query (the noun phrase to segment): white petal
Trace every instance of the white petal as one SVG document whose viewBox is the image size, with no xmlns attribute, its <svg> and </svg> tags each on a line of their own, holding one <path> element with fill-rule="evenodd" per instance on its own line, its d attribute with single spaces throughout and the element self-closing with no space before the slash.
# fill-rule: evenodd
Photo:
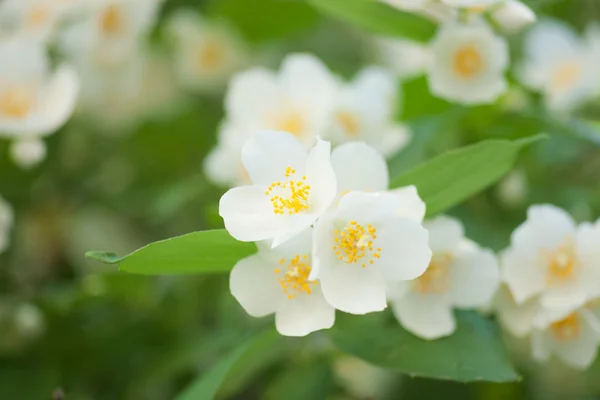
<svg viewBox="0 0 600 400">
<path fill-rule="evenodd" d="M 577 248 L 577 256 L 581 264 L 580 276 L 581 282 L 581 290 L 585 293 L 587 298 L 598 297 L 600 293 L 600 220 L 593 224 L 589 224 L 585 223 L 580 225 L 577 230 L 576 238 Z"/>
<path fill-rule="evenodd" d="M 394 314 L 402 326 L 409 331 L 422 338 L 430 340 L 451 335 L 456 328 L 456 323 L 451 307 L 443 296 L 431 295 L 421 295 L 414 292 L 410 292 L 404 298 L 392 301 L 391 305 Z"/>
<path fill-rule="evenodd" d="M 275 214 L 271 203 L 268 196 L 265 195 L 265 189 L 258 186 L 243 186 L 229 190 L 223 195 L 219 203 L 219 214 L 224 219 L 225 227 L 232 236 L 238 240 L 243 241 L 257 241 L 269 239 L 289 233 L 292 228 L 293 221 L 292 216 Z"/>
<path fill-rule="evenodd" d="M 262 317 L 273 313 L 279 309 L 285 300 L 287 300 L 277 280 L 277 276 L 274 272 L 276 265 L 271 264 L 270 260 L 266 259 L 259 255 L 253 255 L 239 261 L 234 267 L 230 275 L 230 289 L 232 294 L 249 315 L 256 317 Z"/>
<path fill-rule="evenodd" d="M 596 357 L 598 345 L 598 340 L 597 335 L 585 318 L 579 317 L 580 321 L 579 326 L 579 333 L 575 339 L 560 341 L 554 340 L 554 350 L 559 358 L 572 367 L 580 369 L 585 369 L 589 367 Z"/>
<path fill-rule="evenodd" d="M 546 287 L 546 269 L 540 258 L 532 255 L 519 249 L 509 249 L 501 255 L 502 272 L 502 276 L 517 304 L 520 304 L 538 294 Z"/>
<path fill-rule="evenodd" d="M 346 264 L 340 262 L 320 269 L 320 282 L 326 301 L 335 308 L 342 311 L 353 314 L 364 314 L 372 312 L 383 311 L 386 307 L 386 288 L 384 280 L 377 269 L 368 266 L 364 268 L 357 264 Z"/>
<path fill-rule="evenodd" d="M 39 104 L 40 124 L 44 124 L 37 127 L 33 127 L 29 133 L 33 134 L 46 135 L 55 131 L 61 127 L 70 117 L 75 107 L 80 86 L 78 75 L 72 67 L 66 66 L 61 66 L 56 72 L 51 80 L 45 89 Z"/>
<path fill-rule="evenodd" d="M 495 300 L 495 306 L 498 317 L 502 327 L 506 329 L 513 335 L 517 337 L 523 337 L 531 332 L 534 318 L 539 310 L 539 303 L 536 298 L 527 301 L 521 305 L 517 305 L 506 287 L 503 287 L 498 293 Z"/>
<path fill-rule="evenodd" d="M 16 140 L 12 145 L 10 149 L 12 157 L 16 164 L 23 168 L 27 169 L 33 167 L 41 162 L 46 157 L 46 147 L 42 139 L 34 138 L 24 138 Z"/>
<path fill-rule="evenodd" d="M 338 192 L 342 194 L 351 191 L 369 191 L 374 192 L 387 190 L 389 181 L 387 165 L 383 156 L 371 147 L 361 142 L 351 142 L 338 146 L 332 153 L 331 160 L 338 182 Z"/>
<path fill-rule="evenodd" d="M 497 260 L 494 254 L 490 251 L 478 248 L 472 251 L 465 251 L 458 254 L 456 259 L 451 264 L 450 275 L 453 304 L 458 307 L 479 307 L 488 304 L 491 300 L 499 285 L 500 279 L 499 269 Z"/>
<path fill-rule="evenodd" d="M 547 361 L 550 357 L 552 344 L 546 332 L 534 330 L 531 336 L 531 342 L 532 352 L 533 358 L 539 361 Z"/>
<path fill-rule="evenodd" d="M 359 221 L 363 224 L 380 220 L 390 216 L 393 216 L 398 208 L 399 200 L 397 196 L 387 192 L 368 193 L 364 192 L 353 192 L 347 194 L 340 199 L 336 212 L 336 219 L 345 221 L 348 223 L 353 220 Z"/>
<path fill-rule="evenodd" d="M 377 225 L 377 237 L 376 246 L 381 248 L 381 255 L 380 259 L 376 260 L 374 265 L 380 268 L 385 277 L 392 280 L 411 280 L 416 278 L 423 274 L 427 268 L 432 258 L 432 252 L 428 243 L 428 232 L 419 223 L 409 219 L 396 217 L 392 216 Z"/>
<path fill-rule="evenodd" d="M 337 192 L 337 181 L 331 161 L 331 146 L 329 142 L 318 139 L 316 144 L 309 154 L 306 164 L 306 169 L 307 183 L 311 188 L 308 200 L 309 206 L 309 212 L 320 214 L 326 210 L 335 199 Z"/>
<path fill-rule="evenodd" d="M 296 175 L 301 177 L 304 173 L 307 157 L 307 153 L 301 142 L 293 135 L 287 132 L 273 131 L 260 131 L 255 133 L 244 145 L 242 149 L 242 161 L 251 178 L 253 183 L 268 186 L 272 183 L 285 179 L 285 171 L 288 166 L 297 171 Z"/>
<path fill-rule="evenodd" d="M 422 222 L 426 212 L 426 205 L 419 196 L 415 186 L 412 185 L 391 190 L 390 193 L 394 194 L 397 198 L 395 215 L 407 218 L 412 219 L 418 222 Z"/>
<path fill-rule="evenodd" d="M 464 229 L 462 223 L 457 219 L 446 216 L 440 216 L 434 219 L 425 221 L 423 225 L 429 232 L 429 243 L 431 248 L 434 253 L 450 252 L 453 253 L 457 251 L 464 238 Z"/>
<path fill-rule="evenodd" d="M 300 295 L 293 299 L 286 299 L 276 313 L 275 317 L 276 327 L 279 333 L 286 336 L 305 336 L 312 332 L 323 329 L 327 329 L 333 326 L 335 318 L 335 309 L 327 303 L 319 287 L 309 295 L 306 294 Z"/>
<path fill-rule="evenodd" d="M 541 249 L 554 249 L 563 243 L 566 237 L 575 233 L 575 224 L 571 217 L 563 210 L 557 207 L 550 205 L 537 205 L 529 208 L 526 222 L 517 228 L 511 236 L 511 244 L 522 247 L 526 247 L 535 251 Z"/>
<path fill-rule="evenodd" d="M 268 110 L 276 106 L 277 94 L 277 83 L 275 75 L 271 72 L 263 68 L 255 68 L 236 75 L 231 80 L 225 101 L 225 108 L 230 119 L 237 122 L 241 121 L 252 122 L 259 120 Z"/>
<path fill-rule="evenodd" d="M 583 290 L 581 282 L 577 279 L 573 279 L 560 285 L 548 287 L 540 296 L 540 304 L 546 308 L 553 309 L 574 308 L 583 305 L 587 299 L 585 290 Z"/>
</svg>

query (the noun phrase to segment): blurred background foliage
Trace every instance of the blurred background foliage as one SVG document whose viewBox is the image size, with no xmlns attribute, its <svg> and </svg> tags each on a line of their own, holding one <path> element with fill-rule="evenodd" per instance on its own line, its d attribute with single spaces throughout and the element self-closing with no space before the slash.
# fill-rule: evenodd
<svg viewBox="0 0 600 400">
<path fill-rule="evenodd" d="M 106 135 L 91 121 L 75 117 L 61 131 L 47 139 L 48 158 L 32 170 L 21 170 L 10 162 L 7 141 L 0 142 L 0 190 L 15 210 L 17 220 L 10 249 L 0 257 L 0 399 L 48 399 L 61 387 L 67 400 L 170 399 L 226 356 L 250 332 L 271 322 L 249 318 L 228 292 L 228 276 L 166 277 L 152 278 L 123 274 L 82 257 L 88 249 L 107 249 L 123 255 L 149 242 L 201 229 L 222 227 L 216 206 L 223 189 L 211 185 L 202 175 L 202 160 L 214 143 L 217 127 L 223 115 L 223 93 L 206 96 L 186 94 L 184 106 L 164 116 L 150 118 L 118 134 Z M 579 221 L 600 217 L 600 133 L 600 102 L 585 108 L 569 119 L 556 119 L 538 109 L 519 107 L 506 94 L 498 106 L 464 108 L 432 97 L 422 76 L 402 83 L 402 111 L 397 116 L 410 124 L 414 134 L 412 143 L 389 163 L 392 176 L 448 149 L 490 138 L 519 138 L 547 131 L 551 138 L 524 152 L 514 173 L 498 184 L 450 211 L 466 224 L 468 237 L 497 251 L 507 246 L 510 232 L 524 220 L 527 205 L 546 201 L 567 208 Z M 542 366 L 518 357 L 524 353 L 518 342 L 510 344 L 525 379 L 515 384 L 464 384 L 413 378 L 377 369 L 336 351 L 319 332 L 302 339 L 279 338 L 243 357 L 220 390 L 219 398 L 250 399 L 588 399 L 600 397 L 600 363 L 584 374 L 553 364 Z M 327 17 L 301 0 L 166 0 L 150 41 L 158 50 L 166 46 L 160 33 L 164 18 L 179 7 L 194 7 L 208 17 L 225 19 L 240 32 L 263 63 L 274 67 L 289 52 L 314 52 L 338 75 L 350 77 L 362 67 L 377 62 L 368 33 Z M 600 3 L 596 0 L 533 0 L 528 3 L 537 13 L 562 19 L 579 29 L 600 18 Z M 518 58 L 518 35 L 512 48 Z"/>
</svg>

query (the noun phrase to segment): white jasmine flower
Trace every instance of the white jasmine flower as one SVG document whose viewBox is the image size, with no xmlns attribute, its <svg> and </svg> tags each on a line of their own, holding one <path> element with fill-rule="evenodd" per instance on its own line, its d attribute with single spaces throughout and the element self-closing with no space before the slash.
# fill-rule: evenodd
<svg viewBox="0 0 600 400">
<path fill-rule="evenodd" d="M 378 50 L 379 55 L 385 65 L 398 77 L 402 80 L 407 80 L 420 75 L 424 74 L 428 67 L 431 58 L 428 46 L 423 45 L 419 43 L 407 40 L 397 39 L 383 38 L 377 40 Z"/>
<path fill-rule="evenodd" d="M 373 67 L 362 70 L 353 82 L 345 87 L 340 91 L 339 98 L 332 115 L 332 128 L 327 137 L 335 144 L 351 141 L 362 141 L 376 149 L 384 155 L 392 155 L 405 146 L 409 139 L 407 128 L 394 122 L 394 117 L 398 109 L 396 96 L 398 84 L 393 76 L 383 69 Z"/>
<path fill-rule="evenodd" d="M 57 0 L 5 0 L 0 3 L 0 34 L 25 36 L 35 39 L 45 41 L 51 39 L 60 21 L 73 7 L 66 4 L 64 4 Z"/>
<path fill-rule="evenodd" d="M 493 306 L 501 326 L 514 336 L 520 338 L 527 336 L 533 328 L 533 320 L 540 310 L 540 305 L 537 298 L 530 299 L 521 304 L 516 303 L 509 289 L 504 284 L 497 292 L 494 299 Z"/>
<path fill-rule="evenodd" d="M 179 80 L 184 87 L 200 91 L 209 91 L 222 88 L 232 74 L 245 65 L 247 57 L 246 50 L 240 37 L 228 26 L 223 22 L 206 20 L 194 11 L 185 9 L 175 12 L 168 21 L 168 28 L 175 41 L 175 67 Z"/>
<path fill-rule="evenodd" d="M 425 221 L 424 226 L 429 232 L 429 242 L 433 256 L 424 274 L 414 280 L 391 285 L 388 293 L 394 314 L 402 326 L 414 334 L 425 339 L 434 339 L 450 335 L 456 330 L 456 323 L 453 313 L 453 308 L 474 308 L 486 306 L 491 300 L 499 284 L 499 269 L 495 256 L 491 251 L 481 248 L 473 242 L 465 238 L 462 224 L 458 220 L 442 216 L 430 221 Z"/>
<path fill-rule="evenodd" d="M 491 8 L 490 13 L 491 18 L 506 31 L 512 33 L 517 32 L 536 21 L 536 17 L 533 11 L 526 5 L 520 1 L 516 0 L 506 0 L 496 7 Z"/>
<path fill-rule="evenodd" d="M 544 95 L 547 106 L 555 110 L 568 111 L 587 101 L 597 90 L 599 81 L 594 60 L 594 52 L 590 51 L 588 46 L 567 26 L 559 22 L 546 20 L 538 23 L 528 31 L 524 45 L 524 60 L 519 71 L 519 77 L 523 84 L 535 90 L 539 91 Z"/>
<path fill-rule="evenodd" d="M 233 127 L 226 123 L 223 123 L 219 130 L 216 145 L 207 156 L 204 161 L 204 171 L 206 175 L 212 182 L 225 187 L 230 187 L 246 185 L 251 183 L 248 173 L 242 162 L 241 151 L 246 138 L 240 129 Z"/>
<path fill-rule="evenodd" d="M 35 137 L 49 134 L 60 128 L 70 116 L 74 108 L 77 97 L 79 82 L 77 75 L 69 66 L 60 66 L 55 72 L 51 73 L 49 63 L 42 44 L 24 37 L 15 37 L 0 42 L 0 135 L 17 138 L 22 136 Z"/>
<path fill-rule="evenodd" d="M 539 296 L 542 307 L 553 309 L 573 308 L 581 305 L 598 294 L 600 277 L 600 224 L 583 224 L 577 228 L 569 215 L 559 208 L 549 205 L 537 205 L 529 208 L 527 220 L 511 234 L 511 245 L 502 256 L 502 266 L 503 278 L 517 304 L 521 304 L 529 299 Z"/>
<path fill-rule="evenodd" d="M 335 198 L 337 192 L 336 177 L 331 166 L 329 142 L 318 140 L 314 148 L 308 152 L 299 140 L 290 133 L 274 131 L 261 131 L 253 135 L 242 147 L 242 161 L 250 177 L 252 184 L 231 189 L 222 196 L 219 205 L 219 213 L 223 217 L 226 229 L 236 239 L 242 241 L 256 241 L 272 239 L 274 248 L 313 224 L 327 209 Z"/>
<path fill-rule="evenodd" d="M 406 216 L 402 199 L 394 193 L 380 192 L 376 193 L 350 192 L 341 198 L 336 208 L 321 217 L 315 225 L 315 236 L 313 244 L 313 276 L 319 278 L 325 298 L 335 309 L 354 314 L 362 314 L 383 310 L 386 306 L 386 281 L 399 281 L 415 279 L 424 272 L 431 259 L 431 251 L 428 245 L 428 234 L 419 221 Z"/>
<path fill-rule="evenodd" d="M 504 72 L 508 66 L 509 61 L 508 48 L 506 42 L 502 37 L 498 36 L 486 25 L 482 23 L 476 22 L 471 24 L 450 23 L 442 27 L 433 41 L 431 47 L 433 58 L 428 74 L 430 90 L 436 95 L 452 101 L 468 104 L 490 103 L 496 100 L 507 88 Z"/>
<path fill-rule="evenodd" d="M 23 168 L 30 168 L 40 163 L 46 157 L 46 147 L 42 139 L 36 138 L 23 138 L 15 141 L 10 148 L 12 158 L 17 165 Z"/>
<path fill-rule="evenodd" d="M 334 324 L 335 311 L 325 300 L 317 280 L 309 280 L 311 265 L 312 228 L 308 228 L 286 243 L 274 249 L 259 245 L 259 253 L 240 260 L 234 267 L 230 275 L 230 291 L 249 315 L 256 317 L 263 317 L 274 313 L 276 326 L 279 333 L 288 336 L 304 336 L 314 331 L 330 328 Z"/>
<path fill-rule="evenodd" d="M 532 351 L 534 358 L 541 361 L 547 361 L 553 353 L 567 365 L 577 369 L 585 369 L 589 367 L 596 357 L 598 345 L 600 344 L 600 322 L 585 307 L 573 310 L 549 311 L 545 310 L 539 313 L 534 320 L 534 328 L 531 335 Z"/>
<path fill-rule="evenodd" d="M 10 241 L 9 239 L 10 231 L 12 228 L 14 218 L 13 211 L 9 204 L 0 196 L 0 253 L 6 250 L 8 246 Z"/>
<path fill-rule="evenodd" d="M 257 130 L 269 129 L 288 132 L 298 137 L 305 146 L 313 145 L 318 135 L 322 135 L 328 126 L 332 109 L 336 100 L 338 83 L 325 66 L 316 57 L 305 54 L 296 54 L 287 57 L 283 62 L 279 75 L 263 68 L 255 68 L 239 74 L 233 77 L 225 100 L 226 118 L 226 125 L 240 129 L 240 134 L 246 136 Z"/>
</svg>

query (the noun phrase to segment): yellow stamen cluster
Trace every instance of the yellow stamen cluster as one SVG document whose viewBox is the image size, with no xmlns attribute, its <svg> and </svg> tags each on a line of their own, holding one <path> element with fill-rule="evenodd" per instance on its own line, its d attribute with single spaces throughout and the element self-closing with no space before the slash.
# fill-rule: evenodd
<svg viewBox="0 0 600 400">
<path fill-rule="evenodd" d="M 0 95 L 0 114 L 8 117 L 21 119 L 26 117 L 30 113 L 33 106 L 33 100 L 31 96 L 27 91 L 19 89 L 12 90 L 8 90 Z"/>
<path fill-rule="evenodd" d="M 414 282 L 414 290 L 422 294 L 443 293 L 449 290 L 450 286 L 449 280 L 450 264 L 452 261 L 452 255 L 448 253 L 442 253 L 444 254 L 434 255 L 426 271 L 418 278 Z"/>
<path fill-rule="evenodd" d="M 100 28 L 103 33 L 110 35 L 112 35 L 120 33 L 124 27 L 125 23 L 122 13 L 119 7 L 115 4 L 111 4 L 100 14 Z"/>
<path fill-rule="evenodd" d="M 550 329 L 555 338 L 560 341 L 565 341 L 577 338 L 580 333 L 580 323 L 578 315 L 576 313 L 572 313 L 565 318 L 559 321 L 555 322 L 550 325 Z"/>
<path fill-rule="evenodd" d="M 546 281 L 548 285 L 566 282 L 573 277 L 579 265 L 574 242 L 572 238 L 568 237 L 555 251 L 547 252 L 542 253 L 542 257 L 547 266 Z"/>
<path fill-rule="evenodd" d="M 358 135 L 360 127 L 359 119 L 353 114 L 345 111 L 341 111 L 336 114 L 336 120 L 339 126 L 350 136 L 354 137 Z"/>
<path fill-rule="evenodd" d="M 376 228 L 369 224 L 365 227 L 355 221 L 351 221 L 348 225 L 341 230 L 336 229 L 333 231 L 335 244 L 333 250 L 340 261 L 344 261 L 347 264 L 352 264 L 360 261 L 365 268 L 367 264 L 373 264 L 375 260 L 380 258 L 382 248 L 374 248 L 373 241 L 377 239 Z"/>
<path fill-rule="evenodd" d="M 474 45 L 467 45 L 456 51 L 453 65 L 454 71 L 460 76 L 464 78 L 471 78 L 480 73 L 485 68 L 485 63 L 479 50 Z"/>
<path fill-rule="evenodd" d="M 296 180 L 292 177 L 296 174 L 296 170 L 288 166 L 285 171 L 285 177 L 290 179 L 284 182 L 278 181 L 271 184 L 265 192 L 265 195 L 271 196 L 270 200 L 273 206 L 273 213 L 281 215 L 287 214 L 292 215 L 305 211 L 309 209 L 308 199 L 311 187 L 305 183 L 307 177 L 303 176 L 300 180 Z M 274 190 L 280 194 L 276 195 L 272 195 Z"/>
<path fill-rule="evenodd" d="M 274 270 L 275 274 L 280 275 L 277 279 L 283 291 L 287 296 L 290 299 L 296 298 L 299 293 L 311 294 L 312 290 L 312 286 L 316 285 L 317 281 L 309 281 L 308 278 L 312 267 L 308 263 L 308 255 L 297 255 L 288 261 L 283 258 L 279 260 L 279 264 L 283 266 L 287 261 L 287 268 L 278 268 Z"/>
<path fill-rule="evenodd" d="M 219 40 L 215 38 L 209 38 L 199 47 L 197 57 L 197 64 L 200 70 L 202 71 L 206 70 L 210 71 L 214 71 L 218 69 L 222 65 L 225 55 L 223 47 Z"/>
<path fill-rule="evenodd" d="M 301 137 L 304 132 L 306 128 L 305 118 L 300 113 L 293 111 L 294 112 L 289 112 L 283 116 L 277 119 L 274 125 L 275 129 L 290 133 L 297 137 Z"/>
</svg>

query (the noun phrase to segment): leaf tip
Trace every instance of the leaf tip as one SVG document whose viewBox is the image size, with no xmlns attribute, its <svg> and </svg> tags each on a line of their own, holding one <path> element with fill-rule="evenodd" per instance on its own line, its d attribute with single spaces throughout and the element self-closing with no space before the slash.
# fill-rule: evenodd
<svg viewBox="0 0 600 400">
<path fill-rule="evenodd" d="M 116 264 L 120 260 L 115 253 L 110 252 L 96 251 L 89 251 L 85 253 L 85 257 L 91 259 L 107 264 Z"/>
</svg>

